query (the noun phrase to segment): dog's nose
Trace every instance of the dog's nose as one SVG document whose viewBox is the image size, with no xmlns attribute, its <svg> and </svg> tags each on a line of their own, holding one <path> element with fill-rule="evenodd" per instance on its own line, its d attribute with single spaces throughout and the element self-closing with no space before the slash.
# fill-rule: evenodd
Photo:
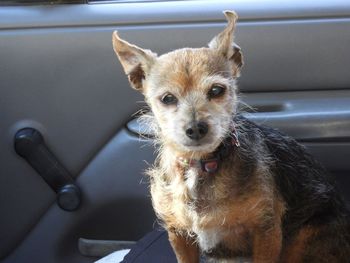
<svg viewBox="0 0 350 263">
<path fill-rule="evenodd" d="M 199 140 L 205 136 L 208 132 L 208 124 L 204 122 L 200 121 L 201 122 L 192 122 L 187 128 L 185 132 L 188 137 L 193 140 Z"/>
</svg>

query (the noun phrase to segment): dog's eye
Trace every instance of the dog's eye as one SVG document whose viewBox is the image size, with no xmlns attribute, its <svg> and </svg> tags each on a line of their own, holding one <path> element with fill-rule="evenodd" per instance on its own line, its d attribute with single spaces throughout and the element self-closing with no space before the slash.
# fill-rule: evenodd
<svg viewBox="0 0 350 263">
<path fill-rule="evenodd" d="M 217 84 L 214 84 L 210 89 L 208 93 L 208 98 L 210 99 L 222 96 L 225 92 L 225 87 Z"/>
<path fill-rule="evenodd" d="M 161 102 L 166 105 L 170 105 L 178 103 L 177 102 L 177 98 L 173 95 L 169 93 L 167 93 L 161 98 Z"/>
</svg>

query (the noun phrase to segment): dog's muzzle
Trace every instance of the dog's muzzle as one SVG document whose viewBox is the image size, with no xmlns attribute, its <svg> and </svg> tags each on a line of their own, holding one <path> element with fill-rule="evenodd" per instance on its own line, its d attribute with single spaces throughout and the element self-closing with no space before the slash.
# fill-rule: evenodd
<svg viewBox="0 0 350 263">
<path fill-rule="evenodd" d="M 208 132 L 209 128 L 207 123 L 202 121 L 197 122 L 195 121 L 194 121 L 190 123 L 188 127 L 185 128 L 185 130 L 186 136 L 192 140 L 198 141 L 199 140 L 203 138 Z"/>
<path fill-rule="evenodd" d="M 222 143 L 212 155 L 212 157 L 207 159 L 198 159 L 200 160 L 195 159 L 180 157 L 179 156 L 177 160 L 180 165 L 186 169 L 195 168 L 199 169 L 203 172 L 211 174 L 215 173 L 219 170 L 221 161 L 230 154 L 234 152 L 234 148 L 239 147 L 240 145 L 238 138 L 237 132 L 233 127 L 231 136 L 226 139 L 224 143 Z"/>
</svg>

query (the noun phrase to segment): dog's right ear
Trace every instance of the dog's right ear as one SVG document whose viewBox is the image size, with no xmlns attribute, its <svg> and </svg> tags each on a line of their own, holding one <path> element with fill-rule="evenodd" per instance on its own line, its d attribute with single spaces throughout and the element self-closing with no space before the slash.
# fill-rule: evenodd
<svg viewBox="0 0 350 263">
<path fill-rule="evenodd" d="M 143 83 L 156 59 L 157 55 L 149 50 L 145 50 L 131 44 L 126 41 L 121 39 L 118 35 L 117 31 L 114 31 L 112 38 L 113 44 L 113 48 L 116 54 L 119 59 L 132 87 L 137 90 L 143 92 Z"/>
</svg>

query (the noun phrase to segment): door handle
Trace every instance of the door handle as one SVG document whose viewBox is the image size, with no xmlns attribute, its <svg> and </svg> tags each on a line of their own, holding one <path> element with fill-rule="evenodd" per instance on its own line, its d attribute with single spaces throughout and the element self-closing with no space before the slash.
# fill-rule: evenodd
<svg viewBox="0 0 350 263">
<path fill-rule="evenodd" d="M 65 167 L 61 164 L 53 153 L 48 148 L 41 133 L 37 130 L 32 128 L 25 128 L 20 130 L 15 134 L 14 145 L 16 153 L 26 160 L 31 166 L 57 194 L 57 203 L 60 208 L 67 211 L 74 211 L 80 206 L 81 200 L 81 192 L 79 188 L 75 183 L 73 178 Z"/>
</svg>

